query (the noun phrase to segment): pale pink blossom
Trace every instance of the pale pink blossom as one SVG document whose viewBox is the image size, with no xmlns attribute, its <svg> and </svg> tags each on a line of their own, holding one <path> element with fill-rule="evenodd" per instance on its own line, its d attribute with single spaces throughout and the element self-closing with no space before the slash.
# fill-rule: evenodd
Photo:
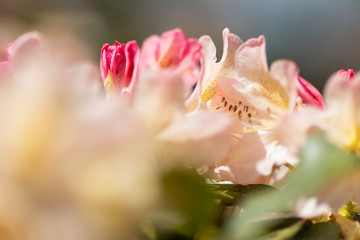
<svg viewBox="0 0 360 240">
<path fill-rule="evenodd" d="M 296 164 L 298 160 L 283 146 L 278 144 L 274 131 L 278 122 L 285 114 L 294 110 L 297 96 L 296 85 L 297 67 L 292 61 L 280 60 L 273 63 L 269 70 L 267 64 L 265 49 L 265 38 L 261 36 L 247 41 L 243 43 L 239 37 L 225 29 L 223 32 L 224 50 L 221 60 L 216 63 L 216 49 L 210 37 L 206 36 L 201 37 L 199 41 L 203 45 L 202 72 L 202 80 L 195 90 L 189 104 L 191 109 L 197 109 L 207 107 L 214 111 L 219 111 L 228 115 L 232 118 L 235 126 L 232 130 L 233 139 L 231 148 L 226 157 L 209 167 L 206 174 L 222 179 L 244 184 L 255 183 L 273 183 L 279 180 L 280 176 L 284 176 L 283 166 L 287 163 Z"/>
<path fill-rule="evenodd" d="M 100 67 L 101 75 L 102 80 L 106 91 L 108 95 L 120 95 L 126 92 L 132 94 L 136 79 L 139 57 L 139 47 L 135 41 L 131 41 L 125 44 L 121 44 L 118 42 L 111 46 L 108 44 L 104 44 L 101 51 Z"/>
</svg>

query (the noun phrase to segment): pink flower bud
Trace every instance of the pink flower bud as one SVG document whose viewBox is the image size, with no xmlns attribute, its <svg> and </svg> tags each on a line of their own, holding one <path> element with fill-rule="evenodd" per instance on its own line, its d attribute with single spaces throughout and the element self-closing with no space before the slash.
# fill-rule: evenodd
<svg viewBox="0 0 360 240">
<path fill-rule="evenodd" d="M 314 86 L 304 79 L 299 76 L 297 76 L 297 88 L 298 96 L 303 100 L 301 101 L 305 104 L 314 105 L 324 110 L 325 106 L 322 95 L 320 93 Z"/>
<path fill-rule="evenodd" d="M 347 70 L 339 70 L 337 73 L 337 75 L 344 77 L 345 80 L 348 80 L 352 78 L 355 74 L 354 70 L 353 69 L 349 69 Z"/>
<path fill-rule="evenodd" d="M 125 44 L 121 44 L 116 41 L 114 45 L 104 44 L 101 51 L 100 67 L 102 80 L 106 91 L 108 95 L 116 94 L 120 95 L 124 92 L 132 93 L 133 87 L 135 82 L 139 56 L 139 47 L 135 41 L 131 41 Z"/>
</svg>

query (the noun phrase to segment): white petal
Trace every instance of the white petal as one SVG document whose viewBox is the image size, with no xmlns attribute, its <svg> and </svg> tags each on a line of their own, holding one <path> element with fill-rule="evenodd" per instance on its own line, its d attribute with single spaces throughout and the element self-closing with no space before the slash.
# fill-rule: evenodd
<svg viewBox="0 0 360 240">
<path fill-rule="evenodd" d="M 224 115 L 219 113 L 198 111 L 186 115 L 183 119 L 175 121 L 167 128 L 159 134 L 157 139 L 162 143 L 162 150 L 166 157 L 180 161 L 184 161 L 193 165 L 199 166 L 199 164 L 212 164 L 216 161 L 218 161 L 224 157 L 228 151 L 230 140 L 231 120 Z"/>
</svg>

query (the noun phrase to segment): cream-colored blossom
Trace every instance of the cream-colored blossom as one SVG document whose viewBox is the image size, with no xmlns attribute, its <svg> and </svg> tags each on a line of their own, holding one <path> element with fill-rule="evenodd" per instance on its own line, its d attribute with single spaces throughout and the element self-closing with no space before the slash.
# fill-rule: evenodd
<svg viewBox="0 0 360 240">
<path fill-rule="evenodd" d="M 224 49 L 222 58 L 218 63 L 216 59 L 216 49 L 210 37 L 205 35 L 198 40 L 203 44 L 202 53 L 202 80 L 197 86 L 188 102 L 188 109 L 193 111 L 200 108 L 204 108 L 225 113 L 233 119 L 234 127 L 232 131 L 233 139 L 231 148 L 226 157 L 208 169 L 208 175 L 212 172 L 220 178 L 238 183 L 268 183 L 279 177 L 276 173 L 286 163 L 294 164 L 294 156 L 283 146 L 278 144 L 276 137 L 273 133 L 278 122 L 285 114 L 294 110 L 297 96 L 296 85 L 297 67 L 292 61 L 280 60 L 273 63 L 269 69 L 267 63 L 265 49 L 265 39 L 262 35 L 258 38 L 250 39 L 243 43 L 239 37 L 234 34 L 230 33 L 228 29 L 224 29 L 223 34 Z"/>
</svg>

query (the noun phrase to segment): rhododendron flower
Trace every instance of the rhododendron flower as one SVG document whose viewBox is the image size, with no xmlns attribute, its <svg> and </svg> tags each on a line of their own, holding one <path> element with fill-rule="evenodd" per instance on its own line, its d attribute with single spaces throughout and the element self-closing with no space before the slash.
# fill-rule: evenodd
<svg viewBox="0 0 360 240">
<path fill-rule="evenodd" d="M 230 60 L 218 63 L 225 65 L 221 67 L 208 67 L 206 62 L 204 62 L 204 69 L 211 68 L 210 73 L 204 75 L 201 97 L 202 101 L 210 100 L 210 106 L 215 109 L 227 112 L 234 116 L 247 129 L 258 129 L 274 127 L 277 120 L 286 113 L 293 110 L 296 102 L 296 78 L 297 68 L 295 64 L 290 61 L 280 60 L 273 63 L 269 71 L 266 60 L 265 45 L 265 40 L 263 35 L 256 39 L 250 39 L 236 48 L 240 43 L 238 39 L 234 44 L 230 44 L 227 55 Z M 203 56 L 206 58 L 214 59 L 215 51 L 208 51 L 211 56 Z M 204 48 L 213 48 L 212 44 L 206 40 Z M 216 84 L 216 91 L 210 89 L 214 88 L 214 84 Z M 211 79 L 212 74 L 216 74 L 215 78 Z M 232 34 L 230 39 L 236 39 Z M 223 30 L 226 36 L 227 30 Z M 204 38 L 199 41 L 204 42 Z M 209 96 L 209 91 L 212 92 Z"/>
<path fill-rule="evenodd" d="M 278 129 L 279 135 L 287 145 L 294 149 L 299 149 L 309 136 L 315 132 L 324 131 L 329 139 L 336 144 L 342 147 L 356 151 L 358 151 L 359 143 L 359 123 L 357 118 L 358 114 L 357 106 L 358 102 L 357 91 L 360 85 L 357 74 L 355 76 L 353 70 L 343 71 L 345 70 L 340 70 L 339 72 L 331 76 L 325 86 L 324 97 L 327 110 L 315 108 L 309 108 L 287 115 L 280 124 Z M 297 137 L 293 139 L 293 130 L 289 129 L 297 129 Z"/>
<path fill-rule="evenodd" d="M 220 178 L 238 183 L 268 183 L 277 178 L 273 173 L 286 163 L 284 159 L 294 164 L 293 157 L 284 147 L 277 144 L 277 139 L 272 135 L 272 131 L 282 116 L 294 109 L 297 95 L 296 88 L 297 67 L 293 62 L 282 60 L 274 62 L 269 71 L 266 60 L 265 41 L 263 35 L 256 39 L 251 39 L 243 43 L 240 39 L 226 28 L 223 32 L 224 50 L 222 59 L 216 63 L 216 49 L 210 37 L 206 36 L 201 37 L 199 41 L 203 44 L 202 74 L 202 81 L 195 91 L 193 95 L 197 95 L 201 106 L 208 105 L 212 110 L 226 113 L 232 117 L 236 126 L 233 130 L 234 141 L 231 149 L 225 158 L 209 168 L 209 172 L 213 171 Z M 194 104 L 194 96 L 190 104 Z"/>
<path fill-rule="evenodd" d="M 185 85 L 185 90 L 189 89 L 198 81 L 199 73 L 199 69 L 198 62 L 200 58 L 201 44 L 195 39 L 188 39 L 180 29 L 175 29 L 170 31 L 164 32 L 161 36 L 153 35 L 147 38 L 142 45 L 139 70 L 141 75 L 144 72 L 151 70 L 159 71 L 166 70 L 170 70 L 181 74 Z"/>
<path fill-rule="evenodd" d="M 328 81 L 325 87 L 324 94 L 326 106 L 329 110 L 323 114 L 327 114 L 323 127 L 319 127 L 324 130 L 331 141 L 340 146 L 351 149 L 357 153 L 359 153 L 360 139 L 360 124 L 359 120 L 360 112 L 359 110 L 360 100 L 358 92 L 360 91 L 360 75 L 358 74 L 354 75 L 352 70 L 348 70 L 347 74 L 341 71 L 332 76 Z"/>
<path fill-rule="evenodd" d="M 297 76 L 297 89 L 298 95 L 301 99 L 302 103 L 307 104 L 314 105 L 320 108 L 324 108 L 325 107 L 322 95 L 319 92 L 314 86 L 300 76 Z"/>
<path fill-rule="evenodd" d="M 125 92 L 132 94 L 134 85 L 135 84 L 138 65 L 139 55 L 139 47 L 135 41 L 131 41 L 125 44 L 121 44 L 118 42 L 111 46 L 108 44 L 104 44 L 101 51 L 101 58 L 100 63 L 101 77 L 106 91 L 108 95 L 121 95 Z"/>
<path fill-rule="evenodd" d="M 347 151 L 351 151 L 360 156 L 360 123 L 359 119 L 360 113 L 359 109 L 360 101 L 358 92 L 360 91 L 360 73 L 355 74 L 351 69 L 347 71 L 341 70 L 331 76 L 325 86 L 324 97 L 326 109 L 322 110 L 318 108 L 309 108 L 286 116 L 280 124 L 278 131 L 282 142 L 295 152 L 299 150 L 309 137 L 317 133 L 324 133 L 328 140 Z M 360 201 L 360 192 L 358 188 L 358 183 L 360 179 L 360 169 L 357 167 L 354 171 L 349 173 L 320 190 L 316 195 L 320 202 L 329 203 L 334 211 L 347 202 L 348 200 L 353 199 L 358 202 Z"/>
</svg>

